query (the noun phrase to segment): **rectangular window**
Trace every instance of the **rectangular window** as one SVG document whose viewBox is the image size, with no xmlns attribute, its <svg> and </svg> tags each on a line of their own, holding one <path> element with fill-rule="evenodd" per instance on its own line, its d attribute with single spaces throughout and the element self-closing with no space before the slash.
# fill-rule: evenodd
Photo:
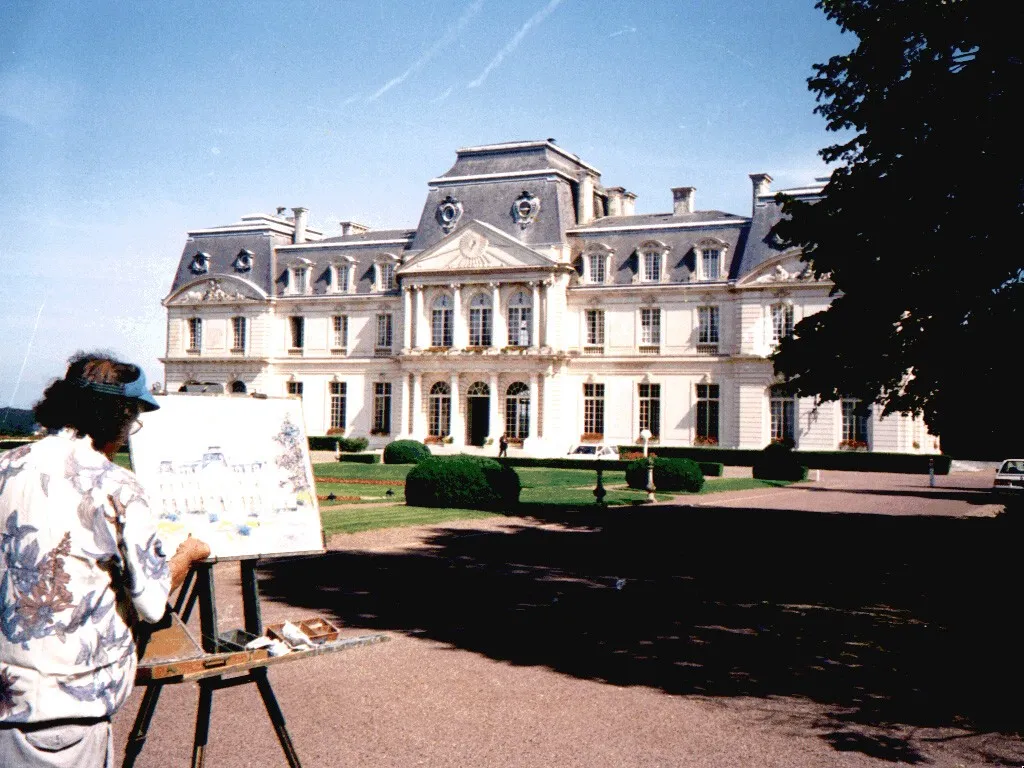
<svg viewBox="0 0 1024 768">
<path fill-rule="evenodd" d="M 717 249 L 704 249 L 701 254 L 701 260 L 703 276 L 704 280 L 717 280 L 720 276 L 720 251 Z"/>
<path fill-rule="evenodd" d="M 661 268 L 662 254 L 658 252 L 646 252 L 642 254 L 643 263 L 642 276 L 643 282 L 660 282 L 661 278 Z"/>
<path fill-rule="evenodd" d="M 660 345 L 661 341 L 661 311 L 657 308 L 641 308 L 640 312 L 641 330 L 641 336 L 640 343 L 643 345 Z"/>
<path fill-rule="evenodd" d="M 842 436 L 841 447 L 856 448 L 866 448 L 868 443 L 868 409 L 860 399 L 850 398 L 843 398 L 841 402 L 842 424 Z"/>
<path fill-rule="evenodd" d="M 200 352 L 202 345 L 202 318 L 189 318 L 188 323 L 188 333 L 189 331 L 188 348 L 188 352 Z"/>
<path fill-rule="evenodd" d="M 526 347 L 530 346 L 531 312 L 531 307 L 510 307 L 508 311 L 508 324 L 509 342 L 510 346 L 521 346 Z"/>
<path fill-rule="evenodd" d="M 588 256 L 589 278 L 589 282 L 597 284 L 604 284 L 606 280 L 606 256 L 603 254 L 593 254 Z"/>
<path fill-rule="evenodd" d="M 346 314 L 332 317 L 332 350 L 339 351 L 347 350 L 348 344 L 348 318 Z"/>
<path fill-rule="evenodd" d="M 380 290 L 385 291 L 393 290 L 395 286 L 395 281 L 394 274 L 395 264 L 388 262 L 378 264 L 380 280 Z"/>
<path fill-rule="evenodd" d="M 792 335 L 794 323 L 794 311 L 792 305 L 782 304 L 772 306 L 771 310 L 772 314 L 772 340 L 773 344 L 777 344 L 785 337 Z"/>
<path fill-rule="evenodd" d="M 492 312 L 490 308 L 484 307 L 474 307 L 470 309 L 470 338 L 469 342 L 470 346 L 491 346 L 492 342 Z"/>
<path fill-rule="evenodd" d="M 599 309 L 589 309 L 585 311 L 586 331 L 586 345 L 591 346 L 603 346 L 605 341 L 605 321 L 604 311 Z"/>
<path fill-rule="evenodd" d="M 300 316 L 293 316 L 289 318 L 290 326 L 290 350 L 301 350 L 304 345 L 304 318 Z"/>
<path fill-rule="evenodd" d="M 660 437 L 660 384 L 638 384 L 639 414 L 639 430 L 648 429 L 654 438 Z"/>
<path fill-rule="evenodd" d="M 350 278 L 351 272 L 351 265 L 347 264 L 339 264 L 335 266 L 335 283 L 333 287 L 336 292 L 344 293 L 349 291 Z"/>
<path fill-rule="evenodd" d="M 795 444 L 795 403 L 793 398 L 780 393 L 773 392 L 770 399 L 770 425 L 772 442 L 783 442 L 788 441 Z"/>
<path fill-rule="evenodd" d="M 604 384 L 585 383 L 583 386 L 584 390 L 584 433 L 589 436 L 603 436 L 604 430 Z"/>
<path fill-rule="evenodd" d="M 718 445 L 719 441 L 719 384 L 696 384 L 697 402 L 695 445 Z"/>
<path fill-rule="evenodd" d="M 374 384 L 374 404 L 372 433 L 378 435 L 386 435 L 391 433 L 391 405 L 392 385 L 388 383 L 378 382 Z"/>
<path fill-rule="evenodd" d="M 698 354 L 714 355 L 718 353 L 720 322 L 719 307 L 715 306 L 698 307 L 698 329 L 697 350 Z"/>
<path fill-rule="evenodd" d="M 379 314 L 377 317 L 377 324 L 376 341 L 375 346 L 378 352 L 385 352 L 390 353 L 392 345 L 393 335 L 392 314 Z"/>
<path fill-rule="evenodd" d="M 304 294 L 308 292 L 309 267 L 304 266 L 290 268 L 289 279 L 288 292 L 292 294 Z"/>
<path fill-rule="evenodd" d="M 245 317 L 237 316 L 232 318 L 232 347 L 231 351 L 237 353 L 242 353 L 246 350 L 247 334 L 247 320 Z"/>
<path fill-rule="evenodd" d="M 300 399 L 303 395 L 303 382 L 295 381 L 289 381 L 287 384 L 287 393 L 292 396 L 298 396 Z"/>
<path fill-rule="evenodd" d="M 329 386 L 330 398 L 329 428 L 333 429 L 345 430 L 346 426 L 347 390 L 347 386 L 345 382 L 330 382 Z"/>
</svg>

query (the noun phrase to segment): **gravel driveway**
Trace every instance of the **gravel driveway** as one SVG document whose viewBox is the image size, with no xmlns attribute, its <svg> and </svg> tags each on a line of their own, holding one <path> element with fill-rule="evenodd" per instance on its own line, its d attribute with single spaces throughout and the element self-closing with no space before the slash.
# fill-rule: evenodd
<svg viewBox="0 0 1024 768">
<path fill-rule="evenodd" d="M 696 497 L 688 503 L 611 510 L 606 514 L 563 513 L 542 519 L 500 518 L 334 536 L 324 557 L 267 562 L 260 572 L 264 623 L 321 614 L 342 625 L 347 636 L 384 631 L 388 642 L 274 667 L 269 674 L 304 766 L 728 766 L 967 766 L 1024 764 L 1020 694 L 1023 679 L 1014 635 L 1021 524 L 987 493 L 992 472 L 958 473 L 937 478 L 933 489 L 925 476 L 823 472 L 819 481 L 784 489 Z M 216 692 L 207 766 L 286 765 L 254 685 Z M 184 765 L 190 760 L 197 696 L 193 684 L 166 686 L 138 766 Z M 236 563 L 216 565 L 221 626 L 241 626 Z M 142 694 L 138 690 L 115 720 L 115 742 L 122 748 Z"/>
</svg>

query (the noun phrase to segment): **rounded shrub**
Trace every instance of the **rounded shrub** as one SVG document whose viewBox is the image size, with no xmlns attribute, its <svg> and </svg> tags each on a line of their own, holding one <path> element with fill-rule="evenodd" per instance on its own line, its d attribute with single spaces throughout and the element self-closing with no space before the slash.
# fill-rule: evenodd
<svg viewBox="0 0 1024 768">
<path fill-rule="evenodd" d="M 415 464 L 431 456 L 430 449 L 424 444 L 414 440 L 396 440 L 385 446 L 382 459 L 385 464 Z"/>
<path fill-rule="evenodd" d="M 667 458 L 655 457 L 654 462 L 654 471 L 653 476 L 655 488 L 660 491 L 681 491 L 693 493 L 700 491 L 704 483 L 704 476 L 697 462 L 684 458 Z M 626 479 L 629 487 L 640 490 L 646 490 L 648 476 L 647 459 L 641 458 L 631 461 L 626 468 Z"/>
<path fill-rule="evenodd" d="M 485 509 L 508 507 L 517 504 L 521 486 L 518 476 L 513 469 L 492 459 L 462 455 L 442 457 L 430 457 L 421 461 L 408 472 L 405 482 L 405 496 L 407 504 L 417 506 Z"/>
<path fill-rule="evenodd" d="M 358 453 L 366 450 L 369 444 L 369 440 L 365 437 L 359 437 L 343 438 L 338 438 L 336 442 L 341 452 L 348 453 Z"/>
<path fill-rule="evenodd" d="M 769 444 L 755 461 L 752 470 L 752 476 L 756 479 L 786 481 L 796 481 L 807 480 L 808 468 L 800 463 L 799 458 L 794 454 L 790 445 L 782 442 Z"/>
</svg>

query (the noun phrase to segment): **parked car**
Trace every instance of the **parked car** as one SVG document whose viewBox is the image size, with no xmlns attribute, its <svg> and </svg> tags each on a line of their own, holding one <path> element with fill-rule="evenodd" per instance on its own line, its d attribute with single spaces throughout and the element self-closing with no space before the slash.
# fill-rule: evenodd
<svg viewBox="0 0 1024 768">
<path fill-rule="evenodd" d="M 994 480 L 993 489 L 998 492 L 1020 492 L 1024 491 L 1024 459 L 1006 459 L 998 469 Z"/>
<path fill-rule="evenodd" d="M 610 445 L 602 443 L 584 443 L 572 446 L 569 451 L 567 457 L 573 459 L 596 459 L 619 460 L 618 446 Z"/>
</svg>

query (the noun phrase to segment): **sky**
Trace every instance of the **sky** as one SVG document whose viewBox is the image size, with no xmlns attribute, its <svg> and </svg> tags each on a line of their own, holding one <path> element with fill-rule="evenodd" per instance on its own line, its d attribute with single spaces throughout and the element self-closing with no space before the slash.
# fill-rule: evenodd
<svg viewBox="0 0 1024 768">
<path fill-rule="evenodd" d="M 2 0 L 0 15 L 0 406 L 31 407 L 76 351 L 108 350 L 143 367 L 150 382 L 162 380 L 167 315 L 160 301 L 167 295 L 188 231 L 230 223 L 249 213 L 306 206 L 311 227 L 335 235 L 347 219 L 379 228 L 416 227 L 429 181 L 452 166 L 457 147 L 548 138 L 600 170 L 604 186 L 623 186 L 637 195 L 636 213 L 670 212 L 673 186 L 696 186 L 695 207 L 750 215 L 752 173 L 769 172 L 775 189 L 802 185 L 829 172 L 817 152 L 839 138 L 827 132 L 806 84 L 813 66 L 856 45 L 807 0 L 451 0 L 322 0 L 129 3 L 98 0 Z"/>
</svg>

